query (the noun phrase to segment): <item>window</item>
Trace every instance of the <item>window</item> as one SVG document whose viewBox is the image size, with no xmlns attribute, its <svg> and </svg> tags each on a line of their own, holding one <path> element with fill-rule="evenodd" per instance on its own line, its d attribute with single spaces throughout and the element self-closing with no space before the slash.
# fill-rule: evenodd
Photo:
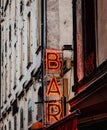
<svg viewBox="0 0 107 130">
<path fill-rule="evenodd" d="M 21 39 L 21 43 L 20 41 L 21 44 L 20 53 L 20 75 L 24 74 L 23 73 L 23 32 L 22 29 L 20 35 Z"/>
<path fill-rule="evenodd" d="M 20 129 L 23 129 L 24 127 L 24 123 L 23 122 L 24 118 L 23 115 L 23 108 L 21 108 L 20 113 Z"/>
<path fill-rule="evenodd" d="M 8 76 L 9 80 L 9 93 L 11 93 L 11 83 L 12 75 L 11 77 L 12 72 L 11 69 L 12 65 L 11 60 L 11 55 L 10 53 L 8 65 L 9 77 Z"/>
<path fill-rule="evenodd" d="M 21 1 L 20 4 L 20 13 L 22 16 L 23 12 L 23 1 Z"/>
<path fill-rule="evenodd" d="M 14 120 L 14 130 L 17 130 L 17 117 L 15 115 Z"/>
<path fill-rule="evenodd" d="M 43 102 L 42 104 L 43 100 L 43 88 L 41 86 L 38 91 L 38 102 L 41 102 L 37 104 L 39 105 L 38 106 L 37 113 L 38 113 L 37 120 L 40 121 L 42 120 L 42 116 L 43 108 Z"/>
<path fill-rule="evenodd" d="M 3 130 L 3 126 L 2 125 L 1 130 Z"/>
<path fill-rule="evenodd" d="M 9 130 L 11 130 L 11 121 L 9 121 Z"/>
<path fill-rule="evenodd" d="M 5 126 L 5 130 L 7 130 L 6 124 Z"/>
<path fill-rule="evenodd" d="M 4 62 L 4 56 L 2 51 L 2 67 Z"/>
<path fill-rule="evenodd" d="M 11 32 L 12 30 L 11 26 L 12 16 L 11 4 L 11 0 L 9 2 L 9 42 L 11 42 L 11 35 L 12 37 L 11 33 L 12 34 Z M 10 44 L 9 46 L 11 46 L 11 43 Z"/>
<path fill-rule="evenodd" d="M 5 66 L 5 91 L 4 89 L 5 93 L 5 102 L 7 99 L 7 63 Z"/>
<path fill-rule="evenodd" d="M 75 39 L 74 44 L 75 55 L 74 53 L 75 63 L 76 64 L 75 69 L 76 75 L 75 80 L 76 80 L 75 82 L 82 80 L 85 77 L 87 77 L 95 70 L 96 66 L 96 48 L 95 25 L 95 4 L 94 0 L 77 0 L 75 1 L 74 2 L 74 17 L 73 15 L 74 21 L 74 41 Z"/>
<path fill-rule="evenodd" d="M 28 126 L 32 121 L 32 101 L 30 99 L 28 102 Z"/>
<path fill-rule="evenodd" d="M 30 28 L 31 24 L 31 13 L 29 11 L 28 16 L 27 29 L 27 45 L 28 49 L 27 47 L 28 51 L 28 65 L 30 62 L 31 58 L 30 54 L 31 56 L 31 42 L 30 35 L 31 31 L 30 33 L 31 26 Z"/>
<path fill-rule="evenodd" d="M 17 4 L 16 0 L 14 0 L 14 8 L 15 6 L 14 11 L 14 21 L 16 21 L 17 9 Z"/>
<path fill-rule="evenodd" d="M 9 27 L 9 41 L 11 41 L 11 24 Z"/>
<path fill-rule="evenodd" d="M 17 26 L 16 19 L 17 11 L 16 0 L 14 0 L 14 33 L 16 36 L 16 30 Z"/>
<path fill-rule="evenodd" d="M 37 45 L 39 48 L 41 41 L 41 36 L 40 38 L 41 34 L 41 8 L 40 10 L 41 4 L 41 0 L 38 0 L 38 19 L 37 23 L 38 29 L 38 35 L 37 39 L 38 38 Z"/>
<path fill-rule="evenodd" d="M 96 61 L 95 56 L 96 58 L 96 53 L 95 48 L 96 50 L 95 41 L 95 9 L 94 0 L 83 0 L 82 7 L 83 5 L 83 39 L 84 37 L 83 41 L 84 57 L 84 75 L 87 76 L 91 73 L 92 73 L 96 66 Z"/>
<path fill-rule="evenodd" d="M 14 46 L 14 85 L 16 85 L 16 79 L 17 81 L 16 76 L 16 72 L 17 70 L 16 63 L 17 59 L 16 61 L 17 57 L 17 52 L 16 47 L 17 41 Z"/>
<path fill-rule="evenodd" d="M 13 102 L 13 106 L 12 115 L 14 116 L 18 111 L 18 104 L 17 99 Z M 14 119 L 16 120 L 16 116 Z"/>
<path fill-rule="evenodd" d="M 5 43 L 5 58 L 7 55 L 7 40 Z"/>
</svg>

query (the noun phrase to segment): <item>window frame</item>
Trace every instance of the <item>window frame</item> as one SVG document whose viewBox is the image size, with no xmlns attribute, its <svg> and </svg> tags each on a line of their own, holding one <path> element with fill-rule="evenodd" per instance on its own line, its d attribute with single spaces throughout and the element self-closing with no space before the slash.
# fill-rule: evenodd
<svg viewBox="0 0 107 130">
<path fill-rule="evenodd" d="M 78 10 L 78 3 L 77 3 L 79 0 L 73 0 L 73 36 L 74 52 L 74 65 L 75 63 L 74 70 L 74 82 L 73 91 L 76 91 L 77 90 L 79 86 L 85 82 L 89 81 L 91 76 L 95 72 L 97 65 L 96 57 L 97 53 L 96 55 L 97 39 L 96 41 L 97 37 L 96 20 L 96 13 L 97 15 L 96 10 L 96 0 L 93 2 L 91 1 L 93 8 L 94 14 L 93 14 L 94 16 L 89 15 L 90 19 L 91 17 L 93 18 L 93 22 L 91 23 L 90 21 L 90 26 L 89 26 L 90 28 L 91 24 L 95 24 L 91 26 L 94 26 L 94 31 L 92 35 L 94 38 L 94 39 L 93 43 L 90 43 L 93 44 L 94 42 L 94 50 L 93 48 L 94 53 L 94 57 L 93 59 L 93 54 L 90 53 L 91 51 L 91 49 L 89 50 L 90 55 L 87 59 L 86 57 L 86 53 L 88 53 L 88 47 L 86 46 L 88 43 L 90 47 L 89 41 L 87 44 L 87 42 L 89 37 L 87 36 L 89 36 L 89 32 L 87 31 L 87 27 L 89 23 L 86 23 L 87 18 L 86 18 L 85 14 L 86 16 L 86 0 L 80 0 L 81 3 L 81 10 Z M 76 23 L 79 23 L 78 19 L 77 14 L 78 11 L 82 11 L 80 12 L 81 22 L 81 29 L 82 31 L 80 33 L 81 36 L 80 36 L 82 40 L 80 41 L 78 41 L 78 31 L 79 25 Z M 78 50 L 78 42 L 81 42 L 81 47 L 82 49 L 81 54 L 82 52 L 81 57 L 80 57 Z M 90 67 L 91 64 L 94 64 L 94 67 L 88 72 L 87 70 L 86 72 L 86 68 Z M 81 61 L 82 67 L 80 66 L 78 66 L 78 57 L 81 58 L 82 57 Z M 83 74 L 82 75 L 80 79 L 79 79 L 78 75 L 79 77 L 79 69 L 77 68 L 81 67 L 80 70 Z M 87 16 L 88 18 L 88 14 L 90 14 L 88 11 Z M 89 0 L 88 2 L 90 2 Z M 86 63 L 87 61 L 87 65 Z"/>
</svg>

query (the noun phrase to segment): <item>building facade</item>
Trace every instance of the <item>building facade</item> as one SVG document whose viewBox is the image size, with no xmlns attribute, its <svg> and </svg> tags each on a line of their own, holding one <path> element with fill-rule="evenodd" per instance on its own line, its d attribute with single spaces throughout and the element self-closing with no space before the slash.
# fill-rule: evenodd
<svg viewBox="0 0 107 130">
<path fill-rule="evenodd" d="M 66 99 L 65 103 L 74 96 L 71 92 L 71 87 L 73 84 L 73 54 L 72 50 L 73 46 L 72 16 L 72 0 L 13 0 L 15 1 L 9 0 L 1 0 L 1 15 L 2 19 L 1 23 L 1 95 L 0 93 L 1 99 L 1 107 L 0 109 L 1 113 L 0 118 L 0 129 L 3 130 L 19 130 L 19 129 L 23 130 L 30 129 L 33 123 L 39 121 L 46 125 L 44 116 L 44 109 L 45 105 L 44 100 L 45 95 L 43 90 L 45 90 L 44 83 L 44 60 L 44 52 L 48 49 L 57 50 L 61 50 L 63 57 L 62 56 L 63 62 L 63 67 L 62 65 L 63 74 L 60 79 L 63 79 L 64 83 L 61 87 L 65 93 L 62 94 Z M 69 114 L 69 109 L 68 105 L 64 105 L 66 106 L 65 112 L 65 116 L 68 112 Z M 55 90 L 51 90 L 52 93 Z"/>
<path fill-rule="evenodd" d="M 107 46 L 106 42 L 107 38 L 107 16 L 105 12 L 107 11 L 107 1 L 105 0 L 99 1 L 101 0 L 73 0 L 73 28 L 74 28 L 73 32 L 74 42 L 74 84 L 73 88 L 72 88 L 75 93 L 75 97 L 69 101 L 70 103 L 71 108 L 71 112 L 76 109 L 78 109 L 82 112 L 78 119 L 78 129 L 81 130 L 99 130 L 101 129 L 106 130 L 107 128 L 107 98 L 106 94 L 107 90 L 107 52 L 106 54 Z"/>
<path fill-rule="evenodd" d="M 29 1 L 20 0 L 22 1 L 14 0 L 16 1 L 6 0 L 2 0 L 1 3 L 1 16 L 4 20 L 1 24 L 1 57 L 1 111 L 1 129 L 12 129 L 16 130 L 21 129 L 27 129 L 31 126 L 32 122 L 36 121 L 37 119 L 37 107 L 38 106 L 33 103 L 39 98 L 38 92 L 39 88 L 41 85 L 41 83 L 34 79 L 33 74 L 37 71 L 40 66 L 41 62 L 41 53 L 40 51 L 37 55 L 37 51 L 40 46 L 40 41 L 38 41 L 39 37 L 37 31 L 38 33 L 39 28 L 38 27 L 38 23 L 40 18 L 39 13 L 40 15 L 40 11 L 38 8 L 38 1 Z"/>
</svg>

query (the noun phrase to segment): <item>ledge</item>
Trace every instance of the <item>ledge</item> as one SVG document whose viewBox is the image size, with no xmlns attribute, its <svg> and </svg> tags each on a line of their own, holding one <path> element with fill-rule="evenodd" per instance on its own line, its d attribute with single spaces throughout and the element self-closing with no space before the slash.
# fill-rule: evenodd
<svg viewBox="0 0 107 130">
<path fill-rule="evenodd" d="M 77 82 L 74 83 L 76 84 L 72 87 L 72 91 L 75 92 L 80 88 L 86 85 L 92 83 L 90 82 L 94 82 L 94 80 L 98 79 L 98 78 L 106 72 L 107 72 L 107 59 L 106 61 L 102 63 L 99 67 L 95 69 L 93 73 L 92 73 L 87 77 L 83 78 L 81 81 Z"/>
<path fill-rule="evenodd" d="M 96 80 L 90 84 L 88 85 L 86 85 L 86 87 L 82 89 L 82 91 L 81 92 L 76 94 L 75 97 L 69 100 L 68 103 L 70 103 L 70 105 L 72 108 L 73 110 L 73 106 L 74 107 L 78 104 L 82 103 L 84 100 L 88 98 L 89 99 L 90 99 L 89 96 L 91 95 L 92 98 L 92 95 L 95 95 L 96 91 L 97 93 L 102 92 L 103 92 L 103 93 L 107 91 L 105 90 L 107 85 L 107 80 L 104 79 L 107 79 L 107 71 L 105 74 L 101 76 Z M 97 94 L 96 96 L 95 96 L 93 96 L 97 98 Z M 92 100 L 93 102 L 93 99 Z"/>
</svg>

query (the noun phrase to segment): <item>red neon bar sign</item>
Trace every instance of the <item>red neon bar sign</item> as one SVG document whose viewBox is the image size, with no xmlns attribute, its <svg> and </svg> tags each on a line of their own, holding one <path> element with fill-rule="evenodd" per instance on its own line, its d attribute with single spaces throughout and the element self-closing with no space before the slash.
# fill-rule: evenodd
<svg viewBox="0 0 107 130">
<path fill-rule="evenodd" d="M 49 83 L 48 83 L 45 95 L 46 95 L 46 99 L 50 101 L 47 103 L 46 104 L 46 122 L 50 124 L 57 121 L 61 118 L 62 109 L 61 106 L 61 102 L 51 102 L 50 103 L 51 99 L 55 98 L 55 100 L 57 100 L 61 99 L 62 94 L 61 91 L 60 87 L 59 82 L 57 79 L 60 77 L 58 76 L 57 78 L 56 73 L 59 73 L 60 76 L 62 61 L 61 62 L 62 58 L 62 54 L 57 51 L 58 50 L 53 50 L 47 49 L 46 52 L 46 71 L 48 75 L 48 72 L 52 74 L 52 76 L 50 76 Z"/>
</svg>

